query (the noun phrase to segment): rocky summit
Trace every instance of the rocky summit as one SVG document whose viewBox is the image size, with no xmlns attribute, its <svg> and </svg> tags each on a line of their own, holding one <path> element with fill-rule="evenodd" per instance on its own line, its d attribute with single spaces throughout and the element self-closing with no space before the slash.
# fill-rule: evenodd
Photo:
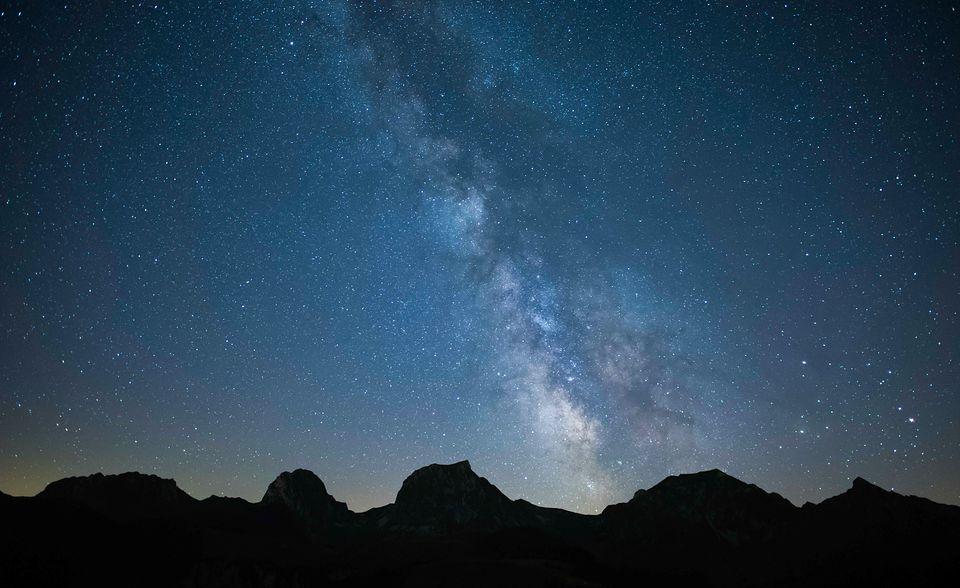
<svg viewBox="0 0 960 588">
<path fill-rule="evenodd" d="M 261 502 L 270 505 L 279 505 L 288 509 L 303 520 L 315 525 L 344 522 L 352 514 L 345 503 L 337 501 L 328 493 L 322 480 L 311 471 L 303 469 L 297 469 L 291 472 L 282 472 L 268 487 Z"/>
<path fill-rule="evenodd" d="M 418 469 L 405 479 L 398 493 L 394 504 L 382 512 L 377 524 L 382 527 L 419 533 L 437 533 L 467 529 L 486 530 L 522 525 L 525 521 L 525 512 L 486 479 L 475 474 L 467 460 L 448 465 L 434 464 Z"/>
<path fill-rule="evenodd" d="M 648 490 L 639 490 L 629 502 L 606 508 L 601 518 L 605 532 L 611 536 L 621 537 L 624 541 L 638 541 L 660 550 L 671 543 L 690 545 L 695 542 L 705 545 L 716 543 L 735 545 L 748 544 L 770 537 L 776 529 L 790 521 L 796 508 L 779 494 L 766 492 L 754 485 L 745 483 L 719 470 L 668 477 Z"/>
<path fill-rule="evenodd" d="M 49 484 L 38 496 L 39 499 L 77 504 L 91 509 L 111 518 L 122 519 L 168 516 L 181 511 L 193 503 L 194 499 L 180 489 L 174 480 L 133 472 L 114 475 L 106 475 L 99 473 L 88 476 L 66 478 Z"/>
</svg>

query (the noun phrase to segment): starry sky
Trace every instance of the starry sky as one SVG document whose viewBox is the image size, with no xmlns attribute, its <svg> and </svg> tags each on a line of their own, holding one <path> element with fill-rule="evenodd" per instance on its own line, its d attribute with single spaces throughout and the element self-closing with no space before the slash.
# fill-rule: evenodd
<svg viewBox="0 0 960 588">
<path fill-rule="evenodd" d="M 405 476 L 422 465 L 466 459 L 510 497 L 592 513 L 670 475 L 717 467 L 801 504 L 843 491 L 857 475 L 898 491 L 960 504 L 960 46 L 960 14 L 955 3 L 627 2 L 158 2 L 0 3 L 0 491 L 31 495 L 61 476 L 134 470 L 175 478 L 191 495 L 225 494 L 256 500 L 280 470 L 308 467 L 356 511 L 391 502 Z"/>
</svg>

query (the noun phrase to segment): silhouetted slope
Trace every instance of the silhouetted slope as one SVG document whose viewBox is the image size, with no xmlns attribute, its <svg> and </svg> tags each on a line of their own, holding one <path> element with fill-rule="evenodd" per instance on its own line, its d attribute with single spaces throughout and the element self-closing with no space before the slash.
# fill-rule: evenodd
<svg viewBox="0 0 960 588">
<path fill-rule="evenodd" d="M 99 473 L 88 476 L 66 478 L 49 484 L 37 497 L 42 499 L 82 505 L 114 519 L 123 520 L 163 517 L 181 513 L 196 501 L 179 488 L 174 480 L 132 472 L 115 475 L 106 475 Z"/>
<path fill-rule="evenodd" d="M 568 511 L 563 509 L 539 506 L 522 499 L 516 499 L 514 503 L 518 509 L 524 512 L 523 520 L 535 527 L 549 530 L 561 535 L 582 537 L 594 531 L 599 523 L 599 517 L 595 515 L 589 515 Z"/>
<path fill-rule="evenodd" d="M 474 473 L 467 460 L 448 465 L 434 464 L 418 469 L 405 479 L 393 505 L 375 514 L 375 524 L 378 528 L 426 534 L 433 533 L 444 533 L 461 530 L 489 530 L 533 524 L 526 513 L 487 480 Z"/>
<path fill-rule="evenodd" d="M 234 498 L 212 497 L 199 501 L 183 493 L 172 480 L 132 473 L 113 476 L 96 475 L 55 481 L 35 498 L 0 497 L 0 582 L 1 586 L 74 585 L 214 586 L 439 585 L 533 585 L 578 586 L 668 584 L 760 586 L 863 585 L 952 585 L 960 568 L 960 508 L 888 492 L 858 478 L 847 493 L 798 509 L 786 500 L 716 470 L 669 477 L 625 503 L 608 507 L 601 515 L 583 515 L 509 499 L 465 462 L 423 467 L 404 480 L 395 503 L 356 515 L 329 494 L 321 480 L 307 469 L 281 473 L 257 504 Z"/>
<path fill-rule="evenodd" d="M 603 511 L 600 524 L 602 536 L 608 541 L 651 546 L 659 550 L 681 545 L 688 547 L 695 544 L 705 547 L 712 545 L 736 546 L 767 540 L 780 528 L 790 522 L 797 508 L 776 493 L 768 493 L 754 485 L 745 483 L 717 469 L 693 474 L 670 476 L 648 490 L 639 490 L 628 503 L 610 506 Z"/>
<path fill-rule="evenodd" d="M 353 515 L 345 503 L 335 500 L 328 492 L 322 480 L 311 471 L 303 469 L 297 469 L 292 472 L 283 472 L 269 485 L 260 503 L 266 505 L 280 506 L 289 510 L 311 527 L 321 527 L 347 524 Z"/>
<path fill-rule="evenodd" d="M 905 496 L 892 491 L 885 490 L 859 477 L 854 480 L 851 488 L 843 493 L 827 499 L 816 505 L 806 504 L 803 509 L 813 523 L 830 521 L 834 524 L 841 524 L 852 529 L 859 528 L 869 534 L 896 529 L 903 537 L 916 538 L 932 530 L 957 531 L 956 524 L 960 519 L 960 507 L 936 503 L 925 498 L 913 496 Z"/>
<path fill-rule="evenodd" d="M 933 543 L 951 543 L 960 556 L 960 507 L 940 504 L 924 498 L 901 495 L 895 492 L 885 490 L 860 478 L 856 478 L 851 488 L 845 492 L 814 505 L 807 503 L 801 510 L 802 518 L 797 530 L 810 536 L 822 533 L 826 529 L 830 529 L 818 543 L 820 549 L 845 548 L 852 544 L 864 545 L 875 544 L 897 545 L 901 544 L 918 545 Z"/>
<path fill-rule="evenodd" d="M 960 507 L 935 503 L 927 499 L 888 491 L 857 477 L 848 491 L 815 504 L 808 503 L 803 506 L 795 523 L 774 539 L 770 550 L 773 561 L 787 561 L 780 569 L 790 571 L 786 576 L 803 579 L 802 583 L 824 583 L 829 579 L 854 585 L 914 585 L 937 584 L 950 575 L 955 583 L 960 566 Z"/>
<path fill-rule="evenodd" d="M 187 573 L 196 560 L 195 538 L 189 533 L 177 531 L 162 514 L 142 519 L 146 509 L 130 508 L 135 500 L 118 496 L 111 491 L 99 496 L 94 489 L 87 487 L 78 495 L 67 493 L 56 497 L 12 498 L 0 502 L 0 586 L 120 586 L 124 585 L 159 586 L 176 585 Z M 104 509 L 109 494 L 121 500 L 121 509 Z M 141 522 L 129 522 L 130 517 L 141 518 Z"/>
<path fill-rule="evenodd" d="M 298 516 L 284 506 L 275 504 L 252 503 L 240 498 L 211 496 L 196 503 L 187 516 L 185 523 L 198 527 L 206 531 L 227 534 L 242 534 L 248 536 L 253 535 L 273 540 L 304 541 L 308 540 L 305 526 Z"/>
</svg>

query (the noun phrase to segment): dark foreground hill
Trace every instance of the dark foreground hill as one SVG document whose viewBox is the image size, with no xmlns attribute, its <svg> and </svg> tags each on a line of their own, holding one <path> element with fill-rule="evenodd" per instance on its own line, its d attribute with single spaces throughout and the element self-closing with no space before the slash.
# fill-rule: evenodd
<svg viewBox="0 0 960 588">
<path fill-rule="evenodd" d="M 0 586 L 342 586 L 365 585 L 434 586 L 634 586 L 654 584 L 712 586 L 872 586 L 955 585 L 960 571 L 960 508 L 885 491 L 858 478 L 849 491 L 816 505 L 793 506 L 788 500 L 715 470 L 671 477 L 594 517 L 510 499 L 464 462 L 423 467 L 406 478 L 393 504 L 356 514 L 329 495 L 321 479 L 305 469 L 282 473 L 257 504 L 234 498 L 192 499 L 171 480 L 134 473 L 70 478 L 54 482 L 33 499 L 0 495 Z"/>
</svg>

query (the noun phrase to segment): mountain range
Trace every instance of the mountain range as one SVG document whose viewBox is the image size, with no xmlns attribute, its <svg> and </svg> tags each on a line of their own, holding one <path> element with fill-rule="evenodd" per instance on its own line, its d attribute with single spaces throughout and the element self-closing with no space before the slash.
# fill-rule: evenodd
<svg viewBox="0 0 960 588">
<path fill-rule="evenodd" d="M 279 474 L 259 502 L 217 496 L 198 501 L 181 490 L 173 480 L 136 473 L 74 477 L 53 482 L 35 497 L 13 497 L 0 493 L 0 586 L 74 585 L 175 586 L 351 586 L 355 585 L 466 586 L 614 586 L 661 582 L 696 586 L 955 585 L 960 568 L 960 508 L 886 491 L 858 477 L 848 491 L 819 503 L 796 507 L 786 499 L 716 470 L 673 476 L 596 515 L 585 515 L 510 499 L 464 461 L 447 465 L 433 464 L 414 471 L 402 484 L 394 503 L 357 514 L 330 495 L 321 479 L 305 468 Z"/>
</svg>

